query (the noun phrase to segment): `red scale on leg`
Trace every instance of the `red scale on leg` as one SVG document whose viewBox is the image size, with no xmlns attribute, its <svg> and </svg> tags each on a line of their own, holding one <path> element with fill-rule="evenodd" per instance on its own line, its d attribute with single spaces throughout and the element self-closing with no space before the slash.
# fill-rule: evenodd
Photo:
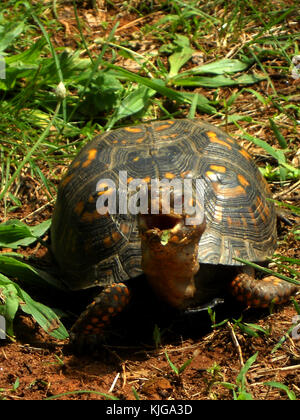
<svg viewBox="0 0 300 420">
<path fill-rule="evenodd" d="M 256 279 L 254 275 L 254 270 L 247 270 L 247 272 L 240 273 L 234 278 L 230 284 L 230 288 L 233 295 L 240 301 L 252 307 L 267 307 L 272 303 L 281 304 L 289 300 L 290 296 L 296 293 L 300 288 L 292 283 L 289 283 L 274 276 L 269 276 L 262 279 Z"/>
<path fill-rule="evenodd" d="M 103 290 L 97 295 L 93 301 L 80 316 L 71 329 L 71 338 L 74 343 L 84 341 L 86 336 L 96 335 L 100 336 L 104 328 L 111 322 L 112 318 L 119 314 L 127 305 L 130 299 L 130 292 L 127 286 L 123 283 L 114 283 Z"/>
</svg>

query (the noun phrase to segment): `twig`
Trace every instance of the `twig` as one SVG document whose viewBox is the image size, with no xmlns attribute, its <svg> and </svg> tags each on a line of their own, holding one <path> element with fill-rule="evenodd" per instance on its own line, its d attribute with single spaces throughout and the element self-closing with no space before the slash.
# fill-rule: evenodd
<svg viewBox="0 0 300 420">
<path fill-rule="evenodd" d="M 122 364 L 123 376 L 122 374 L 123 379 L 123 383 L 122 388 L 124 388 L 126 384 L 127 380 L 126 371 L 125 363 Z"/>
<path fill-rule="evenodd" d="M 42 211 L 45 208 L 50 205 L 54 203 L 55 199 L 52 199 L 52 200 L 48 202 L 42 206 L 31 213 L 25 216 L 25 217 L 19 220 L 24 221 L 30 217 L 35 215 Z"/>
<path fill-rule="evenodd" d="M 228 320 L 227 325 L 227 326 L 230 332 L 231 336 L 232 339 L 235 346 L 237 350 L 241 367 L 245 366 L 244 365 L 243 357 L 242 353 L 241 348 L 238 341 L 233 328 L 230 322 Z"/>
<path fill-rule="evenodd" d="M 300 183 L 300 180 L 298 181 L 290 187 L 287 189 L 279 192 L 275 194 L 274 194 L 273 198 L 275 199 L 281 196 L 291 192 L 295 190 L 299 187 Z"/>
<path fill-rule="evenodd" d="M 126 24 L 120 27 L 116 30 L 116 33 L 133 26 L 137 24 L 138 23 L 140 23 L 145 20 L 154 15 L 162 15 L 163 13 L 159 11 L 157 12 L 153 12 L 145 16 L 143 16 L 134 20 L 134 21 L 129 22 Z"/>
<path fill-rule="evenodd" d="M 120 375 L 120 373 L 118 372 L 114 379 L 114 380 L 108 392 L 111 393 L 113 390 Z"/>
<path fill-rule="evenodd" d="M 267 369 L 263 369 L 255 372 L 255 373 L 260 375 L 263 374 L 276 372 L 280 371 L 282 372 L 287 371 L 291 371 L 300 369 L 300 364 L 297 365 L 282 367 Z"/>
</svg>

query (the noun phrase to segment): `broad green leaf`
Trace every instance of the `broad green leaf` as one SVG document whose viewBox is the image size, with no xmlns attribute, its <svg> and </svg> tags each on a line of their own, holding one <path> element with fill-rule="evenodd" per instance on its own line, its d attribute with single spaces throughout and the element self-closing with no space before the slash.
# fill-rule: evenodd
<svg viewBox="0 0 300 420">
<path fill-rule="evenodd" d="M 56 314 L 52 309 L 32 299 L 24 290 L 20 289 L 19 294 L 23 299 L 24 303 L 20 302 L 20 307 L 22 311 L 28 314 L 32 315 L 35 320 L 46 332 L 52 336 L 57 339 L 63 340 L 68 338 L 68 333 Z"/>
<path fill-rule="evenodd" d="M 5 276 L 0 273 L 0 287 L 2 295 L 5 297 L 5 301 L 0 307 L 0 313 L 3 314 L 8 322 L 9 332 L 13 336 L 12 323 L 13 319 L 19 306 L 25 313 L 32 315 L 33 317 L 46 332 L 58 339 L 65 339 L 68 337 L 68 333 L 56 314 L 52 309 L 34 300 L 17 284 Z"/>
<path fill-rule="evenodd" d="M 40 223 L 39 224 L 29 228 L 33 236 L 38 237 L 42 237 L 50 227 L 52 219 L 49 219 L 45 221 Z"/>
<path fill-rule="evenodd" d="M 174 42 L 177 46 L 174 53 L 170 55 L 168 60 L 170 65 L 169 78 L 171 78 L 177 75 L 182 66 L 191 58 L 194 52 L 194 51 L 190 46 L 189 39 L 186 37 L 182 35 L 178 34 L 176 34 L 176 38 Z"/>
<path fill-rule="evenodd" d="M 203 74 L 210 74 L 221 75 L 228 74 L 245 71 L 247 69 L 248 69 L 254 60 L 246 62 L 236 59 L 221 59 L 210 63 L 195 67 L 179 74 L 179 76 L 187 76 Z"/>
<path fill-rule="evenodd" d="M 149 88 L 142 85 L 132 92 L 127 95 L 121 102 L 114 116 L 111 118 L 109 128 L 110 128 L 118 121 L 123 118 L 125 118 L 135 114 L 145 108 L 148 104 L 149 98 L 155 94 L 155 90 Z"/>
<path fill-rule="evenodd" d="M 253 400 L 253 398 L 251 394 L 245 391 L 242 391 L 237 394 L 239 395 L 237 395 L 234 390 L 235 398 L 233 399 L 238 400 Z"/>
<path fill-rule="evenodd" d="M 231 86 L 244 85 L 251 84 L 259 82 L 265 79 L 265 77 L 252 75 L 243 75 L 235 79 L 228 76 L 222 75 L 214 76 L 210 77 L 204 76 L 196 76 L 192 77 L 180 76 L 184 73 L 181 73 L 176 79 L 172 79 L 172 83 L 177 86 L 193 86 L 216 87 Z"/>
<path fill-rule="evenodd" d="M 27 246 L 35 242 L 38 237 L 40 237 L 48 230 L 51 223 L 51 219 L 47 220 L 36 226 L 30 227 L 25 224 L 17 219 L 12 219 L 5 222 L 0 225 L 0 247 L 14 248 L 18 248 L 18 246 Z"/>
<path fill-rule="evenodd" d="M 239 84 L 229 77 L 221 75 L 222 76 L 217 76 L 211 77 L 203 76 L 185 77 L 187 76 L 181 77 L 177 77 L 176 79 L 172 79 L 172 83 L 176 86 L 197 86 L 212 87 L 212 88 L 216 87 L 229 86 L 237 85 Z"/>
<path fill-rule="evenodd" d="M 244 74 L 234 79 L 238 84 L 243 85 L 249 85 L 260 82 L 267 79 L 267 77 L 255 74 Z"/>
<path fill-rule="evenodd" d="M 0 273 L 0 287 L 1 301 L 5 301 L 0 305 L 0 314 L 5 317 L 6 323 L 6 331 L 9 336 L 13 336 L 13 320 L 18 309 L 19 305 L 19 300 L 16 287 L 10 282 L 11 281 Z"/>
<path fill-rule="evenodd" d="M 19 24 L 10 23 L 3 26 L 0 26 L 0 50 L 1 52 L 5 50 L 8 47 L 12 45 L 14 40 L 23 32 L 25 26 L 24 22 L 20 22 Z"/>
<path fill-rule="evenodd" d="M 171 235 L 169 230 L 165 230 L 162 234 L 160 240 L 161 244 L 164 246 L 168 244 L 169 239 Z"/>
<path fill-rule="evenodd" d="M 253 120 L 252 117 L 244 115 L 238 114 L 230 114 L 232 115 L 228 115 L 227 122 L 230 123 L 237 121 L 244 121 L 251 122 Z"/>
<path fill-rule="evenodd" d="M 117 108 L 119 99 L 124 89 L 118 78 L 114 75 L 102 72 L 97 72 L 97 73 L 92 80 L 82 80 L 80 81 L 76 75 L 72 76 L 71 86 L 72 84 L 78 91 L 79 96 L 83 96 L 84 100 L 78 105 L 78 110 L 90 119 L 93 116 L 97 116 L 104 111 L 107 112 Z M 88 78 L 91 74 L 91 69 L 82 72 Z M 86 86 L 87 81 L 88 85 Z"/>
<path fill-rule="evenodd" d="M 0 272 L 8 276 L 17 278 L 29 284 L 33 284 L 35 285 L 40 284 L 42 288 L 42 286 L 49 285 L 58 289 L 64 289 L 60 281 L 45 271 L 34 267 L 29 264 L 7 255 L 0 254 Z"/>
<path fill-rule="evenodd" d="M 5 222 L 0 225 L 0 246 L 4 247 L 17 248 L 19 244 L 23 244 L 24 240 L 27 240 L 34 241 L 35 239 L 30 230 L 28 226 L 16 219 L 17 220 L 9 220 Z"/>
<path fill-rule="evenodd" d="M 114 75 L 122 80 L 127 80 L 146 86 L 167 97 L 172 100 L 176 101 L 180 103 L 187 103 L 191 104 L 192 100 L 187 98 L 185 95 L 178 91 L 166 87 L 164 81 L 157 79 L 150 79 L 131 72 L 108 62 L 105 62 L 102 64 L 114 70 Z"/>
<path fill-rule="evenodd" d="M 40 38 L 38 41 L 33 44 L 30 48 L 25 50 L 25 51 L 18 54 L 6 56 L 6 64 L 9 66 L 19 67 L 22 64 L 30 64 L 36 66 L 37 64 L 37 60 L 42 57 L 41 56 L 43 49 L 46 44 L 46 42 L 44 38 Z"/>
</svg>

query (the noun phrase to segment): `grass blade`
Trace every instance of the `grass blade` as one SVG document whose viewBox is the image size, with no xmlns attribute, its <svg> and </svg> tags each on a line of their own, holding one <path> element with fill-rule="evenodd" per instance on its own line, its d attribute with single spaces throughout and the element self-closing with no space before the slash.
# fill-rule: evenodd
<svg viewBox="0 0 300 420">
<path fill-rule="evenodd" d="M 268 381 L 270 382 L 266 382 L 263 384 L 272 387 L 274 387 L 282 390 L 286 392 L 287 395 L 290 400 L 297 400 L 296 395 L 293 391 L 288 388 L 289 387 L 281 383 L 273 381 Z"/>
</svg>

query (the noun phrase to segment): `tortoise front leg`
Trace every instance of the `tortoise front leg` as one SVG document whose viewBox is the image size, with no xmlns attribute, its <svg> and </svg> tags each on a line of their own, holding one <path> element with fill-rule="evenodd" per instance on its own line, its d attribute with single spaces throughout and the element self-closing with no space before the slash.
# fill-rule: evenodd
<svg viewBox="0 0 300 420">
<path fill-rule="evenodd" d="M 255 279 L 255 269 L 246 266 L 230 283 L 230 288 L 232 293 L 239 301 L 244 303 L 251 307 L 267 307 L 272 303 L 281 304 L 289 300 L 290 296 L 296 293 L 300 288 L 294 284 L 288 282 L 280 279 L 274 276 L 268 276 L 261 279 Z"/>
<path fill-rule="evenodd" d="M 72 327 L 70 333 L 70 343 L 79 350 L 83 350 L 85 346 L 88 348 L 93 347 L 103 339 L 103 330 L 111 322 L 112 318 L 119 314 L 128 304 L 130 299 L 130 292 L 127 286 L 123 283 L 114 283 L 100 292 L 81 314 Z"/>
</svg>

